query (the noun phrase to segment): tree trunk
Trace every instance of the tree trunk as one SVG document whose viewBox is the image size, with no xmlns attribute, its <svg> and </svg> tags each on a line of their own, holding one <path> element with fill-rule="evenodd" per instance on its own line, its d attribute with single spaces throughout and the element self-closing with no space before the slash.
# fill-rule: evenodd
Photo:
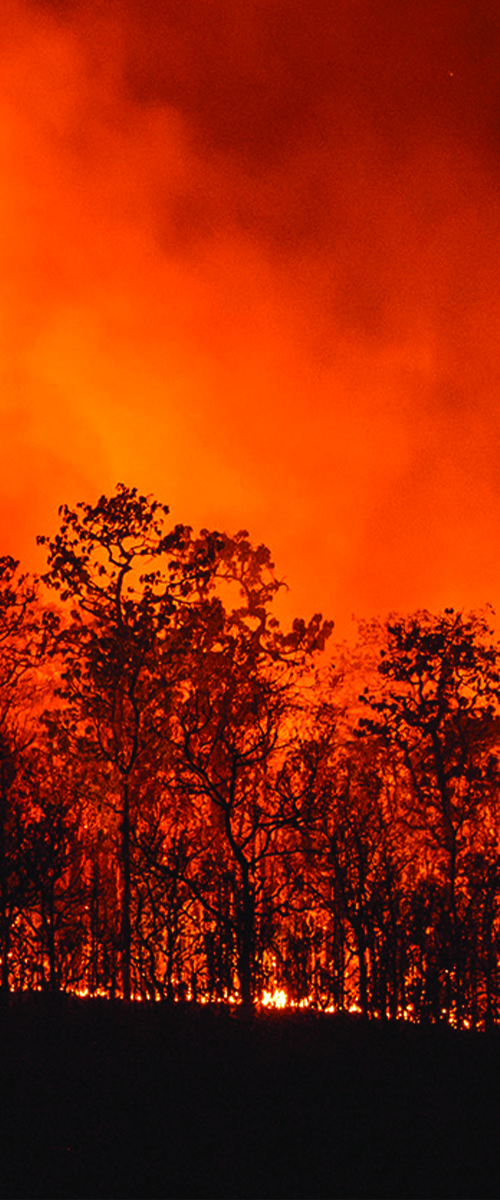
<svg viewBox="0 0 500 1200">
<path fill-rule="evenodd" d="M 253 1007 L 253 956 L 255 913 L 255 902 L 247 868 L 242 874 L 242 907 L 240 917 L 241 922 L 238 943 L 238 971 L 240 979 L 240 986 L 243 1009 L 249 1012 Z"/>
<path fill-rule="evenodd" d="M 121 918 L 121 959 L 122 989 L 123 999 L 128 1002 L 131 996 L 131 879 L 130 856 L 130 818 L 129 785 L 128 778 L 124 778 L 122 788 L 121 858 L 122 876 Z"/>
<path fill-rule="evenodd" d="M 5 828 L 7 801 L 7 784 L 5 776 L 5 765 L 3 760 L 0 764 L 0 928 L 2 961 L 1 980 L 1 994 L 7 996 L 10 990 L 9 973 L 10 923 L 6 854 L 6 832 Z"/>
<path fill-rule="evenodd" d="M 49 905 L 47 929 L 48 935 L 49 969 L 49 990 L 53 995 L 57 990 L 56 952 L 55 943 L 55 915 L 54 892 L 54 883 L 51 881 L 49 893 Z"/>
<path fill-rule="evenodd" d="M 0 928 L 2 961 L 1 978 L 1 991 L 4 996 L 8 995 L 10 989 L 9 978 L 9 963 L 8 959 L 10 939 L 10 924 L 9 919 L 6 872 L 5 853 L 4 808 L 4 799 L 3 794 L 0 799 Z"/>
</svg>

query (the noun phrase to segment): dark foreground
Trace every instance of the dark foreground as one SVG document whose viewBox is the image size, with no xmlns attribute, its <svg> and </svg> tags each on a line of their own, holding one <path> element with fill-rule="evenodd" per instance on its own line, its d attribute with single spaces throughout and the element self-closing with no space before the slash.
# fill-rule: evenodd
<svg viewBox="0 0 500 1200">
<path fill-rule="evenodd" d="M 166 1009 L 72 1000 L 53 1008 L 38 996 L 0 1011 L 0 1197 L 5 1198 L 186 1198 L 208 1200 L 323 1198 L 497 1198 L 500 1194 L 500 1035 L 458 1034 L 446 1029 L 365 1025 L 358 1020 L 275 1013 L 245 1022 L 225 1011 Z"/>
</svg>

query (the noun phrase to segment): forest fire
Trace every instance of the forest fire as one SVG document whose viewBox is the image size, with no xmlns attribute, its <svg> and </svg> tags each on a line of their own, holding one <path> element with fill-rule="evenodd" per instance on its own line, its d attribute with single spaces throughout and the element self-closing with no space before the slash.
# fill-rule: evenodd
<svg viewBox="0 0 500 1200">
<path fill-rule="evenodd" d="M 0 52 L 0 1092 L 4 1130 L 0 1159 L 0 1196 L 157 1198 L 228 1197 L 497 1197 L 500 1174 L 500 619 L 500 272 L 500 6 L 490 0 L 70 0 L 3 0 Z"/>
<path fill-rule="evenodd" d="M 247 538 L 167 526 L 167 507 L 120 484 L 113 496 L 61 511 L 61 531 L 47 547 L 46 589 L 52 587 L 59 604 L 48 604 L 36 580 L 22 575 L 12 559 L 0 559 L 1 826 L 0 951 L 2 987 L 154 1002 L 242 1005 L 243 1009 L 299 1009 L 485 1028 L 499 1020 L 500 885 L 498 879 L 500 756 L 498 745 L 500 653 L 485 613 L 420 613 L 361 626 L 359 646 L 324 655 L 332 625 L 317 616 L 283 631 L 271 608 L 278 585 L 268 551 Z"/>
</svg>

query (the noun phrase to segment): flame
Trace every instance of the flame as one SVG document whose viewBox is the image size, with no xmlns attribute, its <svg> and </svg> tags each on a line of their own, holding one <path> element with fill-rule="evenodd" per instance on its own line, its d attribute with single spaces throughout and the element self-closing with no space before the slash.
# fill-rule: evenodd
<svg viewBox="0 0 500 1200">
<path fill-rule="evenodd" d="M 256 1001 L 256 1011 L 264 1009 L 285 1010 L 307 1010 L 313 1013 L 330 1014 L 346 1013 L 352 1015 L 362 1015 L 363 1011 L 359 1004 L 353 1002 L 342 1009 L 332 1003 L 323 1005 L 313 994 L 297 1001 L 290 997 L 285 988 L 276 986 L 274 990 L 266 989 Z M 188 1001 L 205 1006 L 213 1003 L 237 1008 L 243 1003 L 239 995 L 225 991 L 225 995 L 209 999 L 207 994 L 199 994 L 195 1002 L 191 991 L 188 987 L 185 997 Z M 110 1000 L 110 994 L 106 989 L 100 988 L 91 991 L 88 987 L 68 987 L 65 994 L 83 999 L 100 998 Z M 441 1011 L 441 1017 L 451 1028 L 469 1030 L 473 1027 L 472 1021 L 464 1016 L 460 1021 L 454 1012 L 448 1012 L 444 1007 Z M 397 1020 L 419 1024 L 413 1003 L 408 1003 L 405 1007 L 399 1006 L 397 1012 Z M 44 990 L 41 985 L 24 986 L 13 990 L 26 993 L 40 993 Z M 133 992 L 131 998 L 132 1002 L 143 1002 L 146 998 L 138 992 Z M 376 1011 L 371 1014 L 378 1020 L 382 1019 L 383 1013 Z M 484 1029 L 484 1021 L 479 1020 L 475 1028 Z M 161 997 L 155 996 L 154 1003 L 161 1003 Z M 179 997 L 175 997 L 175 1002 L 180 1003 Z"/>
<path fill-rule="evenodd" d="M 290 1003 L 286 991 L 283 989 L 275 988 L 274 992 L 264 991 L 261 1002 L 263 1007 L 270 1007 L 280 1009 L 290 1006 Z"/>
</svg>

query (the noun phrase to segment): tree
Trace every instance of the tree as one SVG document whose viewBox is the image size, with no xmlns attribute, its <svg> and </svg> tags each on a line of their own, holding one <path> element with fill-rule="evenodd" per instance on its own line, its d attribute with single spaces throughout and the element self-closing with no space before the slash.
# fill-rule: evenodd
<svg viewBox="0 0 500 1200">
<path fill-rule="evenodd" d="M 120 941 L 123 997 L 131 998 L 131 784 L 138 759 L 144 748 L 143 731 L 145 713 L 154 699 L 155 683 L 150 668 L 155 641 L 168 628 L 177 598 L 183 599 L 191 588 L 201 588 L 208 569 L 199 547 L 193 547 L 189 530 L 180 525 L 167 532 L 164 525 L 169 508 L 148 497 L 138 495 L 136 489 L 118 485 L 115 496 L 101 496 L 96 505 L 79 503 L 74 510 L 61 506 L 62 525 L 53 542 L 42 536 L 37 541 L 48 546 L 48 570 L 43 581 L 58 592 L 63 602 L 71 601 L 70 618 L 59 637 L 59 651 L 64 661 L 62 696 L 71 707 L 75 728 L 84 728 L 96 757 L 111 767 L 118 795 L 116 808 L 119 822 L 117 849 L 121 878 L 120 905 Z M 168 555 L 167 577 L 162 576 L 157 563 Z"/>
<path fill-rule="evenodd" d="M 61 737 L 56 714 L 47 714 L 45 738 L 40 737 L 24 763 L 23 782 L 26 817 L 26 842 L 23 858 L 24 876 L 29 885 L 29 903 L 23 914 L 24 941 L 30 957 L 37 966 L 38 980 L 43 989 L 54 993 L 69 986 L 78 987 L 84 983 L 87 965 L 88 921 L 88 892 L 85 870 L 84 820 L 81 781 L 81 764 L 69 762 L 61 755 Z"/>
<path fill-rule="evenodd" d="M 41 706 L 41 697 L 44 685 L 40 681 L 39 668 L 55 627 L 54 615 L 39 604 L 36 583 L 25 574 L 19 574 L 19 563 L 7 555 L 0 558 L 0 945 L 2 961 L 1 976 L 2 993 L 8 993 L 10 986 L 10 955 L 12 930 L 25 902 L 29 888 L 23 870 L 27 815 L 20 785 L 24 758 L 36 731 L 36 708 Z"/>
<path fill-rule="evenodd" d="M 228 607 L 216 596 L 197 613 L 196 627 L 191 630 L 190 672 L 180 688 L 172 727 L 175 741 L 174 755 L 176 783 L 205 816 L 206 864 L 211 863 L 203 890 L 191 875 L 191 886 L 215 921 L 214 937 L 219 939 L 221 929 L 234 938 L 238 983 L 243 1006 L 249 1010 L 253 1005 L 255 989 L 256 934 L 269 883 L 266 863 L 277 852 L 283 832 L 296 826 L 296 815 L 274 783 L 292 736 L 293 722 L 298 717 L 297 692 L 298 673 L 324 645 L 332 626 L 316 615 L 308 625 L 297 619 L 289 633 L 283 633 L 269 608 L 278 586 L 268 551 L 263 547 L 252 549 L 243 531 L 222 547 L 219 577 L 227 585 L 236 585 L 240 601 L 237 607 Z"/>
<path fill-rule="evenodd" d="M 196 962 L 199 957 L 200 930 L 198 919 L 199 904 L 189 885 L 189 874 L 199 869 L 201 854 L 197 825 L 193 825 L 188 808 L 176 794 L 175 781 L 160 768 L 151 772 L 141 791 L 142 798 L 141 811 L 136 822 L 134 833 L 136 864 L 136 900 L 134 918 L 134 931 L 136 939 L 141 993 L 171 1001 L 185 993 L 188 986 L 196 993 Z"/>
<path fill-rule="evenodd" d="M 406 787 L 402 793 L 408 832 L 419 848 L 423 870 L 429 853 L 438 876 L 445 884 L 453 966 L 446 968 L 454 984 L 446 1002 L 451 1004 L 457 1021 L 461 1021 L 464 962 L 463 925 L 468 893 L 466 874 L 467 855 L 482 823 L 491 818 L 498 784 L 498 717 L 497 704 L 499 680 L 497 654 L 485 613 L 465 614 L 449 609 L 437 617 L 425 612 L 409 617 L 388 621 L 378 669 L 382 687 L 376 692 L 366 688 L 363 698 L 371 713 L 359 721 L 360 732 L 377 736 L 397 753 L 405 774 Z"/>
<path fill-rule="evenodd" d="M 101 497 L 95 506 L 80 502 L 74 511 L 61 507 L 62 527 L 53 541 L 43 537 L 38 540 L 48 546 L 48 571 L 43 578 L 72 608 L 57 641 L 63 662 L 61 695 L 79 739 L 73 743 L 100 762 L 110 768 L 115 794 L 109 803 L 118 818 L 117 855 L 120 872 L 120 937 L 123 996 L 131 996 L 133 847 L 138 845 L 132 826 L 139 805 L 140 767 L 145 759 L 158 770 L 160 751 L 168 762 L 176 707 L 185 720 L 184 766 L 194 748 L 193 696 L 211 712 L 217 693 L 227 712 L 231 675 L 234 699 L 239 686 L 239 712 L 254 712 L 257 682 L 249 678 L 262 650 L 263 630 L 283 656 L 292 647 L 323 636 L 313 621 L 308 631 L 299 623 L 288 639 L 267 627 L 265 605 L 278 587 L 266 547 L 251 548 L 245 532 L 232 537 L 203 529 L 196 539 L 189 528 L 179 525 L 166 531 L 167 507 L 120 484 L 114 497 Z M 246 773 L 261 758 L 274 735 L 263 717 L 264 698 L 261 704 L 262 725 L 256 716 L 251 735 L 246 721 L 246 749 L 239 738 L 234 760 L 245 764 Z M 232 853 L 244 878 L 244 914 L 238 928 L 244 943 L 242 961 L 248 962 L 249 911 L 252 902 L 247 861 L 242 846 L 236 841 L 228 810 L 226 828 Z M 236 583 L 244 598 L 244 606 L 234 611 L 227 629 L 221 595 Z M 270 686 L 261 674 L 259 687 L 263 698 Z M 204 771 L 198 758 L 197 767 L 190 763 L 191 776 Z M 216 664 L 223 669 L 209 681 L 207 674 Z M 189 681 L 195 670 L 198 682 L 194 690 Z M 245 662 L 237 660 L 244 643 Z"/>
</svg>

